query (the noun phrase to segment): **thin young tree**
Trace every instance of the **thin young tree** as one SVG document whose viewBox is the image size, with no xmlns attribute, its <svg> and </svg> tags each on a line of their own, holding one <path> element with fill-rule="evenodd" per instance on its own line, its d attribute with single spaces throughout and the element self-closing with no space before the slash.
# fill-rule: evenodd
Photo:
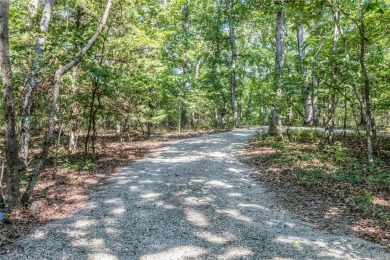
<svg viewBox="0 0 390 260">
<path fill-rule="evenodd" d="M 37 178 L 44 168 L 45 164 L 48 154 L 55 126 L 55 120 L 57 113 L 57 103 L 59 95 L 61 84 L 61 80 L 62 76 L 82 61 L 84 57 L 94 44 L 98 38 L 102 31 L 107 21 L 108 17 L 112 4 L 113 0 L 108 0 L 103 15 L 99 24 L 95 32 L 84 47 L 76 57 L 71 61 L 65 65 L 59 68 L 55 73 L 54 78 L 54 82 L 52 94 L 52 99 L 50 107 L 49 123 L 47 132 L 43 143 L 42 150 L 33 170 L 29 176 L 29 181 L 24 194 L 21 200 L 23 204 L 27 204 L 31 197 Z"/>
<path fill-rule="evenodd" d="M 40 23 L 40 31 L 37 37 L 35 45 L 35 56 L 32 62 L 31 67 L 31 74 L 28 79 L 28 83 L 22 95 L 23 104 L 22 105 L 22 115 L 20 131 L 19 144 L 19 156 L 21 164 L 21 170 L 25 170 L 27 166 L 27 162 L 28 156 L 29 146 L 31 135 L 30 136 L 31 121 L 34 92 L 37 86 L 39 81 L 39 77 L 40 65 L 43 58 L 43 46 L 46 39 L 45 35 L 48 31 L 49 25 L 51 19 L 51 15 L 54 3 L 54 0 L 45 0 L 41 18 Z M 35 13 L 38 8 L 39 1 L 32 0 L 29 5 L 31 12 Z M 32 13 L 32 17 L 36 15 Z"/>
<path fill-rule="evenodd" d="M 229 32 L 229 36 L 231 48 L 231 56 L 230 79 L 230 83 L 231 101 L 233 113 L 233 117 L 234 127 L 238 127 L 239 125 L 238 107 L 237 103 L 236 90 L 236 75 L 237 53 L 236 41 L 235 30 L 232 15 L 232 5 L 230 0 L 226 0 L 226 6 L 228 17 Z"/>
</svg>

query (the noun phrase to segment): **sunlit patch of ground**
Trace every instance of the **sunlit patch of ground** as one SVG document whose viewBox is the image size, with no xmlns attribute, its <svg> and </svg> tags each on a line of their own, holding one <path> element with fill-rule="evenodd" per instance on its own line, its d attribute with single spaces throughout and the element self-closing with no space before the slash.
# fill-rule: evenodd
<svg viewBox="0 0 390 260">
<path fill-rule="evenodd" d="M 97 152 L 96 157 L 86 156 L 82 153 L 67 155 L 66 148 L 67 142 L 66 138 L 62 138 L 63 144 L 60 150 L 62 155 L 58 157 L 57 168 L 54 167 L 54 157 L 49 158 L 49 165 L 41 175 L 35 189 L 32 200 L 34 202 L 27 208 L 21 207 L 13 211 L 9 219 L 4 222 L 0 222 L 0 246 L 1 250 L 7 250 L 7 247 L 12 246 L 13 240 L 26 234 L 35 226 L 53 220 L 61 218 L 72 212 L 76 211 L 86 201 L 90 198 L 89 193 L 93 190 L 98 190 L 100 185 L 104 185 L 106 179 L 112 175 L 118 168 L 129 164 L 162 147 L 172 143 L 175 140 L 183 139 L 213 133 L 222 132 L 220 131 L 183 131 L 181 134 L 175 133 L 160 134 L 149 140 L 143 138 L 133 137 L 116 137 L 111 134 L 102 134 L 96 142 Z M 155 194 L 145 194 L 143 199 L 155 199 L 159 196 Z M 39 149 L 32 149 L 31 154 L 39 154 Z"/>
</svg>

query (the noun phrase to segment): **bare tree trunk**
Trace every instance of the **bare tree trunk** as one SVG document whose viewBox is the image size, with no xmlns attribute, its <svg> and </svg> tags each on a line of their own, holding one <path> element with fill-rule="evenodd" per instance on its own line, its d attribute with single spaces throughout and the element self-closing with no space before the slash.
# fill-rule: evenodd
<svg viewBox="0 0 390 260">
<path fill-rule="evenodd" d="M 366 65 L 366 46 L 365 23 L 365 13 L 362 0 L 359 1 L 360 9 L 360 23 L 359 27 L 360 45 L 360 52 L 359 57 L 361 72 L 363 79 L 363 88 L 364 98 L 362 103 L 362 107 L 365 117 L 366 134 L 367 146 L 367 156 L 369 161 L 372 162 L 373 160 L 373 155 L 376 151 L 376 125 L 372 110 L 371 89 L 368 73 Z"/>
<path fill-rule="evenodd" d="M 77 67 L 73 67 L 72 70 L 72 78 L 71 93 L 70 98 L 72 103 L 71 104 L 70 126 L 69 149 L 68 147 L 68 149 L 70 153 L 75 153 L 77 150 L 78 129 L 78 107 L 76 101 L 74 100 L 75 98 L 76 93 L 77 89 Z"/>
<path fill-rule="evenodd" d="M 32 63 L 31 68 L 32 73 L 28 79 L 28 84 L 23 93 L 22 96 L 23 103 L 22 108 L 22 114 L 20 134 L 19 141 L 19 158 L 22 164 L 21 166 L 21 170 L 25 170 L 27 166 L 28 152 L 30 139 L 31 117 L 31 112 L 34 96 L 34 92 L 38 82 L 38 74 L 40 69 L 40 65 L 43 55 L 42 45 L 44 44 L 45 40 L 44 34 L 47 33 L 51 16 L 52 9 L 54 4 L 54 0 L 45 0 L 41 19 L 40 24 L 40 35 L 38 35 L 35 46 L 35 57 Z M 33 13 L 30 15 L 35 16 L 34 12 L 36 12 L 38 7 L 38 1 L 33 1 L 29 3 L 29 8 Z"/>
<path fill-rule="evenodd" d="M 188 0 L 186 0 L 183 8 L 184 20 L 182 25 L 185 36 L 184 43 L 183 57 L 184 57 L 182 68 L 183 77 L 182 88 L 182 98 L 180 106 L 180 128 L 183 129 L 188 123 L 187 109 L 186 100 L 186 96 L 188 80 L 188 59 L 187 55 L 188 49 L 188 44 L 189 22 L 189 9 Z"/>
<path fill-rule="evenodd" d="M 55 125 L 55 120 L 57 113 L 57 102 L 59 94 L 61 77 L 79 63 L 80 63 L 86 54 L 90 49 L 96 41 L 103 29 L 106 23 L 108 16 L 110 10 L 112 5 L 112 0 L 108 0 L 104 13 L 100 22 L 94 34 L 85 46 L 80 52 L 76 58 L 67 64 L 59 68 L 56 72 L 54 78 L 54 83 L 53 90 L 52 99 L 50 107 L 50 112 L 48 130 L 46 134 L 41 153 L 37 161 L 33 170 L 29 176 L 29 181 L 25 193 L 23 194 L 22 201 L 23 204 L 27 204 L 32 194 L 37 178 L 44 168 L 45 163 L 47 158 Z"/>
<path fill-rule="evenodd" d="M 283 81 L 282 83 L 283 78 L 284 62 L 284 44 L 285 22 L 285 18 L 284 7 L 282 6 L 278 8 L 276 15 L 276 51 L 275 74 L 276 72 L 275 79 L 275 84 L 277 95 L 275 102 L 274 107 L 271 114 L 271 118 L 270 122 L 269 131 L 270 134 L 281 135 L 281 128 L 282 124 L 281 119 L 281 110 L 279 101 L 280 101 L 282 95 Z"/>
<path fill-rule="evenodd" d="M 233 119 L 234 127 L 238 127 L 239 125 L 239 121 L 238 108 L 236 94 L 236 72 L 237 54 L 236 45 L 235 32 L 233 23 L 232 18 L 232 13 L 231 2 L 230 0 L 226 0 L 226 6 L 228 14 L 228 20 L 230 37 L 231 51 L 231 58 L 230 85 L 231 99 L 233 114 Z"/>
<path fill-rule="evenodd" d="M 88 146 L 93 123 L 94 117 L 94 110 L 95 101 L 97 94 L 97 80 L 98 79 L 94 78 L 93 82 L 92 96 L 90 106 L 89 116 L 89 120 L 86 137 L 85 140 L 84 149 L 85 153 L 88 153 Z"/>
<path fill-rule="evenodd" d="M 18 165 L 19 161 L 18 158 L 17 143 L 15 125 L 14 91 L 13 85 L 12 70 L 9 49 L 9 0 L 3 0 L 0 4 L 0 58 L 2 81 L 3 85 L 4 107 L 5 129 L 5 149 L 6 169 L 5 173 L 6 189 L 5 207 L 7 211 L 12 209 L 19 204 L 19 198 L 20 194 L 19 187 L 20 177 L 18 169 Z"/>
<path fill-rule="evenodd" d="M 334 142 L 334 131 L 335 103 L 335 90 L 331 88 L 329 96 L 328 111 L 328 118 L 325 127 L 325 143 L 326 145 L 335 143 Z M 339 29 L 337 25 L 339 21 L 340 17 L 339 16 L 339 10 L 335 9 L 333 9 L 334 30 L 333 39 L 333 53 L 334 57 L 336 56 L 337 52 L 337 47 L 339 36 Z M 338 69 L 336 61 L 333 62 L 332 75 L 332 88 L 336 87 L 338 73 Z"/>
<path fill-rule="evenodd" d="M 79 126 L 78 123 L 78 106 L 75 99 L 77 90 L 77 68 L 76 66 L 72 68 L 72 77 L 71 92 L 70 99 L 72 103 L 71 106 L 70 121 L 70 125 L 69 144 L 68 151 L 71 153 L 75 153 L 77 150 L 77 143 Z M 76 26 L 77 30 L 81 30 L 81 24 L 83 16 L 83 12 L 80 8 L 77 10 L 76 19 Z M 75 47 L 76 53 L 79 49 L 79 47 L 76 43 L 74 49 Z"/>
<path fill-rule="evenodd" d="M 307 67 L 303 64 L 305 57 L 306 59 L 306 54 L 304 48 L 304 30 L 303 26 L 300 20 L 297 29 L 297 37 L 298 47 L 299 57 L 301 64 L 301 70 L 303 78 L 303 84 L 301 88 L 302 94 L 303 95 L 305 114 L 304 112 L 305 117 L 304 121 L 305 125 L 313 125 L 313 106 L 312 93 L 309 88 L 307 82 Z"/>
</svg>

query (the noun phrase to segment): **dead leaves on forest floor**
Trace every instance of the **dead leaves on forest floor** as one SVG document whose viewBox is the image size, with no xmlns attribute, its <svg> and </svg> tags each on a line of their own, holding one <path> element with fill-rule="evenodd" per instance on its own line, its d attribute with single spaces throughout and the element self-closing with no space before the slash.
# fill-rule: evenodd
<svg viewBox="0 0 390 260">
<path fill-rule="evenodd" d="M 96 157 L 86 156 L 82 153 L 70 155 L 64 155 L 62 159 L 67 159 L 59 162 L 57 169 L 54 169 L 52 160 L 49 160 L 49 165 L 40 177 L 33 194 L 32 202 L 27 208 L 21 207 L 13 211 L 8 220 L 0 223 L 0 253 L 12 250 L 14 240 L 28 234 L 33 227 L 37 226 L 49 221 L 61 218 L 77 210 L 83 203 L 89 199 L 90 192 L 95 189 L 99 189 L 99 186 L 104 185 L 106 179 L 112 175 L 119 168 L 129 164 L 162 147 L 170 144 L 176 140 L 225 131 L 227 130 L 216 131 L 185 131 L 180 134 L 176 133 L 168 133 L 149 140 L 144 140 L 140 138 L 127 142 L 120 142 L 119 138 L 109 135 L 102 135 L 97 141 L 96 146 L 100 148 Z"/>
<path fill-rule="evenodd" d="M 326 231 L 338 234 L 353 234 L 365 239 L 380 243 L 388 250 L 390 250 L 390 187 L 380 190 L 368 187 L 364 188 L 365 183 L 355 186 L 353 182 L 339 181 L 326 177 L 327 171 L 332 172 L 336 166 L 330 162 L 317 160 L 314 155 L 309 161 L 299 157 L 304 153 L 299 153 L 296 149 L 305 150 L 310 153 L 316 153 L 318 148 L 316 145 L 300 143 L 294 151 L 294 149 L 287 151 L 280 151 L 277 146 L 254 139 L 248 146 L 243 156 L 244 161 L 251 164 L 255 167 L 255 172 L 252 176 L 255 180 L 259 181 L 271 190 L 275 192 L 280 200 L 281 207 L 286 208 L 299 217 Z M 309 188 L 297 172 L 297 168 L 312 169 L 323 169 L 323 175 L 318 176 L 318 182 L 313 181 Z M 367 189 L 373 197 L 370 207 L 375 213 L 366 212 L 357 206 L 357 202 L 354 198 L 362 195 L 362 188 Z M 379 214 L 385 218 L 378 218 Z M 387 168 L 390 164 L 382 166 Z M 389 162 L 385 160 L 385 165 Z M 366 186 L 370 186 L 369 181 Z"/>
</svg>

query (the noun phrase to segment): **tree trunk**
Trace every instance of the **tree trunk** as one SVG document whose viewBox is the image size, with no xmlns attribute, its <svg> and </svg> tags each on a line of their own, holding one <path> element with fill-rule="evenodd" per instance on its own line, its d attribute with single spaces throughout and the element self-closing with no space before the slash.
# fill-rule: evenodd
<svg viewBox="0 0 390 260">
<path fill-rule="evenodd" d="M 359 58 L 361 70 L 363 81 L 363 94 L 364 99 L 362 103 L 363 104 L 362 108 L 365 115 L 365 119 L 367 148 L 367 156 L 369 161 L 372 162 L 373 160 L 373 155 L 376 151 L 376 128 L 375 119 L 372 110 L 371 89 L 369 77 L 366 65 L 366 46 L 365 23 L 365 13 L 362 0 L 359 1 L 360 9 L 360 23 L 359 27 L 360 45 L 360 51 Z"/>
<path fill-rule="evenodd" d="M 276 98 L 270 121 L 269 132 L 271 134 L 277 135 L 281 135 L 281 128 L 282 124 L 281 119 L 281 110 L 280 105 L 282 93 L 283 84 L 282 79 L 283 81 L 284 59 L 284 43 L 285 25 L 285 21 L 284 6 L 278 8 L 276 15 L 276 49 L 275 72 L 275 85 L 277 97 Z"/>
<path fill-rule="evenodd" d="M 77 150 L 78 129 L 78 107 L 76 102 L 75 99 L 77 88 L 77 67 L 73 67 L 72 70 L 72 79 L 71 92 L 70 99 L 72 103 L 71 104 L 70 125 L 69 148 L 68 149 L 70 153 L 75 153 Z"/>
<path fill-rule="evenodd" d="M 334 143 L 334 131 L 335 103 L 335 90 L 337 82 L 338 71 L 338 67 L 336 61 L 333 62 L 332 75 L 332 89 L 330 90 L 328 108 L 328 118 L 325 127 L 325 145 L 332 144 Z M 340 19 L 339 14 L 339 10 L 335 9 L 331 11 L 333 11 L 334 28 L 333 41 L 333 50 L 334 60 L 336 57 L 337 51 L 337 47 L 339 36 L 339 29 L 337 25 L 338 24 Z"/>
<path fill-rule="evenodd" d="M 78 88 L 77 83 L 77 68 L 76 66 L 72 68 L 72 79 L 70 99 L 72 103 L 71 102 L 70 124 L 69 144 L 68 151 L 71 153 L 75 153 L 77 150 L 77 143 L 79 126 L 78 123 L 78 106 L 75 100 L 77 89 Z M 80 7 L 77 11 L 75 25 L 78 31 L 81 29 L 81 24 L 83 16 L 83 13 Z M 76 43 L 74 47 L 76 52 L 79 50 L 79 46 Z"/>
<path fill-rule="evenodd" d="M 88 151 L 88 146 L 93 123 L 94 117 L 94 110 L 95 101 L 97 94 L 97 80 L 98 79 L 94 78 L 93 82 L 92 96 L 90 105 L 89 118 L 87 132 L 85 140 L 84 149 L 84 151 L 87 155 Z"/>
<path fill-rule="evenodd" d="M 307 67 L 303 64 L 306 57 L 306 54 L 304 48 L 304 30 L 303 26 L 300 20 L 297 29 L 297 37 L 298 47 L 299 57 L 301 65 L 301 71 L 303 78 L 303 84 L 301 88 L 302 96 L 303 94 L 304 108 L 305 111 L 304 116 L 305 116 L 304 120 L 304 124 L 307 125 L 313 125 L 313 106 L 312 93 L 307 83 Z"/>
<path fill-rule="evenodd" d="M 189 9 L 188 0 L 186 0 L 183 8 L 184 20 L 182 25 L 185 36 L 184 42 L 183 59 L 184 57 L 182 68 L 183 77 L 182 88 L 182 99 L 180 105 L 180 128 L 183 129 L 188 123 L 187 109 L 186 100 L 186 96 L 188 81 L 188 59 L 187 54 L 188 50 L 188 46 L 189 24 Z"/>
<path fill-rule="evenodd" d="M 238 127 L 239 125 L 239 121 L 238 108 L 236 94 L 236 72 L 237 54 L 236 45 L 235 32 L 233 23 L 232 18 L 231 2 L 230 0 L 226 0 L 226 6 L 228 14 L 228 20 L 230 37 L 231 53 L 231 58 L 230 85 L 231 99 L 233 115 L 233 119 L 234 127 Z"/>
<path fill-rule="evenodd" d="M 22 95 L 23 104 L 22 105 L 22 115 L 20 132 L 19 143 L 20 150 L 19 151 L 19 159 L 21 163 L 20 167 L 22 171 L 26 169 L 27 165 L 28 153 L 30 138 L 31 119 L 32 107 L 34 100 L 34 92 L 38 82 L 38 74 L 40 69 L 40 65 L 43 55 L 42 45 L 44 44 L 45 40 L 44 34 L 47 33 L 51 16 L 52 9 L 54 4 L 54 0 L 45 0 L 41 19 L 40 24 L 40 35 L 38 35 L 35 46 L 35 57 L 33 61 L 32 60 L 31 71 L 32 73 L 28 79 L 28 84 Z M 29 3 L 29 8 L 32 13 L 31 16 L 35 16 L 35 13 L 38 7 L 38 1 L 33 1 Z"/>
<path fill-rule="evenodd" d="M 12 209 L 19 204 L 19 195 L 20 197 L 19 187 L 20 177 L 18 169 L 19 160 L 18 159 L 15 123 L 14 92 L 13 85 L 12 72 L 9 49 L 9 0 L 2 0 L 0 7 L 0 50 L 1 60 L 0 58 L 2 81 L 3 85 L 4 107 L 5 131 L 5 149 L 6 169 L 5 173 L 6 187 L 5 207 L 7 211 Z"/>
<path fill-rule="evenodd" d="M 100 22 L 94 34 L 85 46 L 80 52 L 76 58 L 67 64 L 61 67 L 55 72 L 52 99 L 50 107 L 50 112 L 48 129 L 46 134 L 41 153 L 37 161 L 33 170 L 29 176 L 29 181 L 25 193 L 23 194 L 22 201 L 23 204 L 27 204 L 31 197 L 37 178 L 44 168 L 44 164 L 45 164 L 51 143 L 51 141 L 55 125 L 55 120 L 57 113 L 57 102 L 59 94 L 61 77 L 79 63 L 80 63 L 86 54 L 90 49 L 96 41 L 103 29 L 106 23 L 108 16 L 110 10 L 112 5 L 112 0 L 108 0 L 104 13 Z"/>
</svg>

